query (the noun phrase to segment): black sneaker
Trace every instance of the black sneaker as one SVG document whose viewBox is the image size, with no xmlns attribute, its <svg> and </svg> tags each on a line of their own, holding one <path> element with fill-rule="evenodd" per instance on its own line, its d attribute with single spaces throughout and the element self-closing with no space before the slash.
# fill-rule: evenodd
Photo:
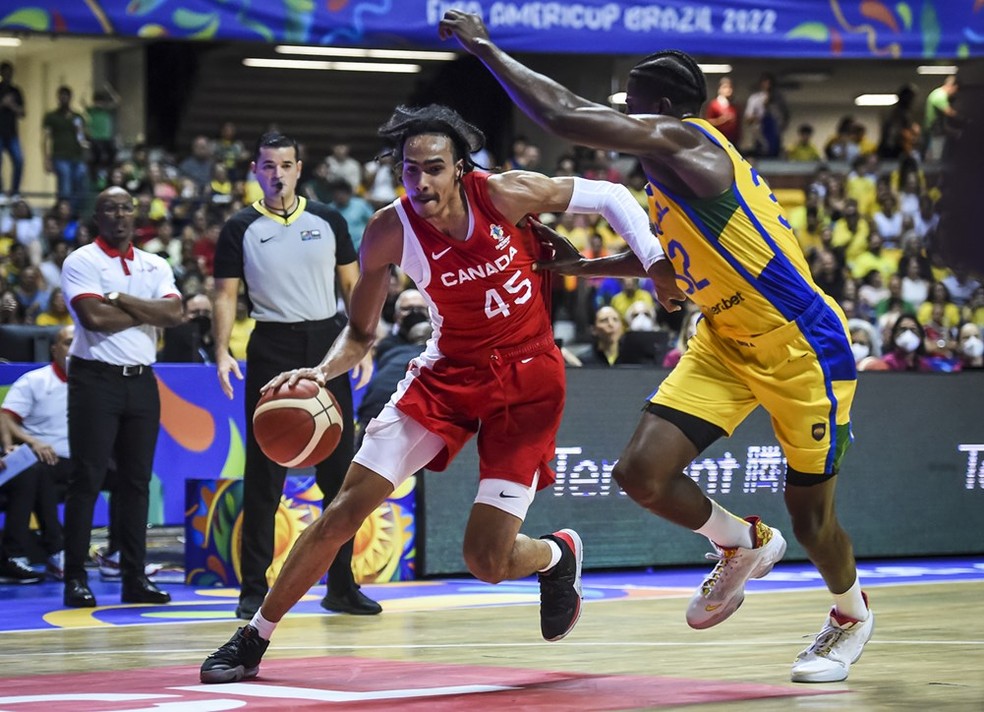
<svg viewBox="0 0 984 712">
<path fill-rule="evenodd" d="M 320 604 L 325 610 L 356 615 L 376 615 L 382 612 L 381 605 L 364 594 L 357 584 L 351 589 L 340 595 L 329 591 Z"/>
<path fill-rule="evenodd" d="M 571 529 L 563 529 L 540 538 L 555 541 L 560 547 L 562 553 L 560 561 L 549 571 L 538 574 L 540 585 L 540 608 L 541 632 L 544 639 L 551 642 L 561 640 L 573 629 L 581 614 L 582 594 L 581 579 L 583 547 L 579 535 Z"/>
<path fill-rule="evenodd" d="M 26 558 L 15 557 L 17 558 L 6 558 L 0 559 L 0 583 L 17 584 L 33 584 L 42 582 L 43 577 L 26 564 Z"/>
<path fill-rule="evenodd" d="M 270 642 L 260 637 L 256 628 L 248 624 L 238 629 L 234 636 L 214 653 L 206 658 L 200 669 L 200 681 L 207 684 L 236 682 L 257 677 L 260 661 Z"/>
</svg>

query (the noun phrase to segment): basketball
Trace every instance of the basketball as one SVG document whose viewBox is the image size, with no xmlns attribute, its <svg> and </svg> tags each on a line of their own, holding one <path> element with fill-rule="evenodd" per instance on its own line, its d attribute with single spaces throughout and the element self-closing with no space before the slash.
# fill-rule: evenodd
<svg viewBox="0 0 984 712">
<path fill-rule="evenodd" d="M 298 468 L 308 467 L 321 462 L 331 454 L 339 443 L 344 425 L 342 413 L 334 396 L 326 389 L 311 380 L 301 380 L 291 389 L 285 384 L 265 392 L 259 401 L 253 416 L 253 432 L 258 445 L 265 455 L 273 461 L 285 467 Z"/>
</svg>

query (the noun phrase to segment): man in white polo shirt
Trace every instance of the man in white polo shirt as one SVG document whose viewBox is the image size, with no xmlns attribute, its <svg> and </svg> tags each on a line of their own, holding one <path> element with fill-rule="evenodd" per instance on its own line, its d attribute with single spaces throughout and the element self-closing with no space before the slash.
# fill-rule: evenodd
<svg viewBox="0 0 984 712">
<path fill-rule="evenodd" d="M 100 234 L 93 243 L 75 250 L 63 264 L 62 287 L 76 326 L 76 335 L 70 351 L 68 413 L 70 451 L 75 468 L 68 487 L 65 512 L 65 579 L 64 604 L 69 607 L 94 607 L 97 602 L 87 583 L 85 564 L 90 542 L 94 505 L 105 478 L 111 457 L 116 456 L 117 480 L 112 497 L 120 499 L 118 527 L 124 603 L 168 603 L 170 596 L 150 582 L 145 573 L 146 537 L 149 491 L 160 416 L 159 392 L 151 366 L 156 360 L 157 329 L 174 326 L 182 320 L 182 306 L 171 268 L 164 259 L 133 247 L 134 205 L 131 194 L 115 186 L 98 194 L 94 216 Z"/>
<path fill-rule="evenodd" d="M 24 373 L 11 385 L 0 410 L 0 438 L 5 452 L 11 450 L 16 443 L 24 443 L 34 451 L 39 461 L 12 479 L 3 487 L 7 500 L 0 564 L 0 582 L 15 583 L 36 583 L 43 578 L 28 566 L 27 557 L 30 548 L 30 519 L 33 512 L 38 518 L 41 545 L 47 557 L 47 573 L 60 580 L 63 572 L 63 531 L 58 516 L 58 490 L 67 483 L 72 466 L 69 456 L 67 411 L 67 385 L 66 364 L 75 326 L 65 326 L 59 330 L 51 347 L 52 361 L 49 365 Z"/>
</svg>

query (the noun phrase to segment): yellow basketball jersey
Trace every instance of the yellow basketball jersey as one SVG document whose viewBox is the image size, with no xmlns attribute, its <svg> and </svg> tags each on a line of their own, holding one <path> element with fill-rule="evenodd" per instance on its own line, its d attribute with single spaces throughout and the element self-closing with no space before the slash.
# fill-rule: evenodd
<svg viewBox="0 0 984 712">
<path fill-rule="evenodd" d="M 712 141 L 723 148 L 733 163 L 735 178 L 731 188 L 718 196 L 704 199 L 682 198 L 651 179 L 648 187 L 650 216 L 654 229 L 675 269 L 680 285 L 701 310 L 714 331 L 722 336 L 738 340 L 763 334 L 794 320 L 810 306 L 820 292 L 813 280 L 807 263 L 783 210 L 766 182 L 721 133 L 704 120 L 689 118 L 683 120 L 698 128 Z"/>
</svg>

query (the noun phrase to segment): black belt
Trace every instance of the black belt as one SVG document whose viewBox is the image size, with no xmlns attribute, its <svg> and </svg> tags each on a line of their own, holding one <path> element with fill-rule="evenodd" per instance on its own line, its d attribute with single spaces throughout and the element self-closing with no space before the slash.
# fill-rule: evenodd
<svg viewBox="0 0 984 712">
<path fill-rule="evenodd" d="M 143 374 L 152 372 L 152 367 L 149 365 L 117 365 L 73 356 L 70 363 L 70 367 L 79 367 L 96 371 L 109 372 L 125 377 L 135 377 Z"/>
<path fill-rule="evenodd" d="M 340 326 L 337 317 L 331 317 L 331 318 L 313 321 L 291 322 L 279 322 L 257 321 L 254 328 L 261 331 L 315 331 Z"/>
</svg>

